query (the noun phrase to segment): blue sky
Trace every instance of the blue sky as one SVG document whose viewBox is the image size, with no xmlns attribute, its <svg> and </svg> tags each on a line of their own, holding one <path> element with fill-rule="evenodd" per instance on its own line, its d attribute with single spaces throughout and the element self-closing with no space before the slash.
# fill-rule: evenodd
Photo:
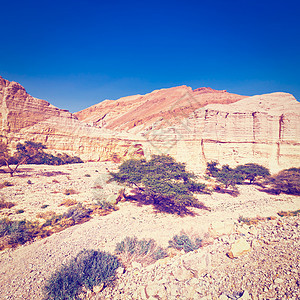
<svg viewBox="0 0 300 300">
<path fill-rule="evenodd" d="M 6 79 L 20 82 L 32 96 L 44 99 L 59 107 L 75 112 L 97 103 L 105 99 L 113 99 L 134 94 L 144 94 L 153 90 L 186 84 L 195 88 L 206 86 L 244 95 L 251 95 L 279 91 L 290 92 L 300 101 L 300 1 L 246 1 L 242 0 L 212 1 L 105 1 L 79 0 L 67 1 L 62 0 L 24 1 L 6 1 L 1 4 L 0 65 L 0 75 Z"/>
</svg>

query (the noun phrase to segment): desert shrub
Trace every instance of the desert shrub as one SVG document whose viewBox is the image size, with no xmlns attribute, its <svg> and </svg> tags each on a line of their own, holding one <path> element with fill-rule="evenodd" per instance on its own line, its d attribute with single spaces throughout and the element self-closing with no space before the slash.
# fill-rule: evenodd
<svg viewBox="0 0 300 300">
<path fill-rule="evenodd" d="M 234 169 L 236 173 L 241 175 L 244 181 L 245 180 L 249 180 L 250 184 L 254 183 L 257 178 L 259 177 L 264 178 L 270 175 L 270 171 L 266 168 L 260 165 L 252 163 L 247 163 L 249 164 L 240 165 L 238 166 Z"/>
<path fill-rule="evenodd" d="M 145 240 L 147 239 L 138 240 L 137 237 L 126 237 L 125 239 L 116 245 L 115 252 L 120 258 L 123 261 L 124 265 L 130 265 L 134 261 L 138 262 L 144 265 L 150 264 L 161 258 L 167 257 L 166 251 L 162 248 L 157 246 L 156 242 L 152 239 Z"/>
<path fill-rule="evenodd" d="M 92 210 L 85 207 L 80 203 L 77 206 L 69 208 L 68 211 L 63 214 L 61 218 L 69 218 L 73 220 L 76 224 L 84 222 L 90 219 L 90 216 L 92 212 Z"/>
<path fill-rule="evenodd" d="M 44 204 L 46 205 L 42 205 L 41 208 L 42 209 L 44 209 L 48 207 L 50 205 Z"/>
<path fill-rule="evenodd" d="M 4 248 L 9 246 L 13 247 L 17 245 L 26 243 L 28 241 L 32 240 L 37 234 L 39 230 L 39 224 L 36 222 L 30 222 L 25 220 L 19 221 L 12 221 L 6 218 L 0 220 L 0 240 L 4 238 L 5 238 L 5 245 L 4 243 L 0 243 L 0 251 Z"/>
<path fill-rule="evenodd" d="M 295 216 L 300 215 L 300 210 L 295 210 L 297 211 L 281 211 L 277 213 L 280 217 L 287 216 Z"/>
<path fill-rule="evenodd" d="M 27 184 L 33 184 L 31 180 L 29 180 L 28 179 Z"/>
<path fill-rule="evenodd" d="M 91 175 L 90 174 L 86 174 L 83 176 L 87 177 L 91 177 Z"/>
<path fill-rule="evenodd" d="M 10 208 L 16 205 L 15 203 L 11 202 L 7 202 L 3 199 L 0 199 L 0 209 L 7 208 L 9 209 Z"/>
<path fill-rule="evenodd" d="M 101 252 L 93 250 L 83 250 L 73 259 L 54 272 L 46 282 L 44 288 L 45 300 L 56 300 L 73 299 L 77 298 L 80 288 L 84 286 L 88 289 L 103 283 L 105 286 L 112 282 L 115 278 L 115 270 L 121 265 L 118 258 L 106 252 Z"/>
<path fill-rule="evenodd" d="M 115 204 L 112 203 L 108 201 L 102 201 L 98 200 L 96 205 L 101 209 L 106 210 L 114 209 L 115 208 Z"/>
<path fill-rule="evenodd" d="M 69 207 L 77 204 L 77 201 L 73 199 L 66 199 L 62 201 L 59 206 L 65 206 Z"/>
<path fill-rule="evenodd" d="M 165 155 L 153 155 L 149 161 L 142 159 L 130 159 L 122 163 L 119 167 L 119 171 L 115 173 L 113 172 L 110 173 L 111 177 L 110 181 L 115 181 L 133 188 L 136 188 L 136 197 L 133 197 L 134 200 L 141 202 L 145 204 L 150 203 L 160 212 L 175 213 L 180 215 L 184 215 L 190 212 L 188 207 L 204 208 L 204 205 L 197 200 L 192 193 L 199 193 L 204 191 L 205 185 L 195 182 L 196 177 L 193 173 L 187 172 L 184 164 L 176 162 L 171 156 Z"/>
<path fill-rule="evenodd" d="M 78 192 L 73 189 L 66 189 L 64 192 L 65 195 L 69 195 L 78 194 Z"/>
<path fill-rule="evenodd" d="M 178 250 L 182 250 L 183 249 L 186 253 L 192 251 L 199 249 L 201 246 L 202 248 L 202 241 L 200 238 L 196 238 L 195 237 L 194 242 L 187 234 L 183 233 L 182 234 L 173 236 L 174 237 L 170 240 L 169 241 L 169 246 L 170 248 L 174 248 Z"/>
<path fill-rule="evenodd" d="M 274 175 L 268 179 L 267 179 L 265 183 L 271 185 L 271 190 L 276 191 L 274 192 L 278 194 L 282 192 L 283 193 L 294 195 L 300 195 L 300 168 L 292 168 L 284 170 L 283 170 L 278 173 L 278 174 Z"/>
<path fill-rule="evenodd" d="M 20 209 L 16 211 L 16 214 L 20 214 L 26 212 L 22 209 Z"/>
<path fill-rule="evenodd" d="M 8 181 L 4 181 L 3 184 L 3 186 L 7 187 L 12 186 L 13 186 L 13 183 L 12 183 Z"/>
<path fill-rule="evenodd" d="M 218 162 L 214 161 L 207 163 L 206 174 L 213 177 L 217 179 L 217 181 L 223 184 L 226 190 L 230 186 L 235 189 L 236 184 L 241 184 L 245 182 L 245 180 L 249 180 L 250 184 L 254 183 L 256 179 L 260 177 L 264 178 L 270 175 L 270 173 L 268 169 L 262 166 L 257 164 L 249 163 L 242 165 L 237 166 L 236 168 L 232 168 L 227 165 L 223 165 L 220 169 L 218 166 Z"/>
</svg>

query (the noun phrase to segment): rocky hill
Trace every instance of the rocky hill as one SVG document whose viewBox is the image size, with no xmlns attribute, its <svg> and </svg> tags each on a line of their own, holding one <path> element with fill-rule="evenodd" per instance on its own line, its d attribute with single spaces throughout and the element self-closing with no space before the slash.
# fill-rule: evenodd
<svg viewBox="0 0 300 300">
<path fill-rule="evenodd" d="M 229 104 L 245 98 L 245 96 L 231 94 L 225 91 L 219 91 L 208 88 L 199 88 L 194 90 L 190 87 L 184 85 L 167 89 L 156 90 L 145 95 L 137 95 L 121 98 L 117 100 L 107 100 L 86 109 L 75 114 L 79 120 L 86 122 L 99 127 L 103 127 L 115 130 L 128 130 L 136 133 L 162 119 L 169 120 L 173 123 L 175 118 L 181 120 L 187 117 L 195 110 L 209 104 L 214 103 Z"/>
<path fill-rule="evenodd" d="M 154 91 L 148 94 L 125 97 L 117 100 L 107 100 L 75 114 L 55 107 L 46 101 L 31 97 L 20 84 L 8 81 L 0 77 L 0 133 L 13 147 L 18 141 L 31 140 L 45 144 L 50 151 L 66 152 L 80 156 L 84 160 L 104 161 L 113 159 L 118 160 L 135 156 L 147 156 L 157 153 L 171 154 L 178 160 L 186 163 L 189 168 L 197 172 L 203 171 L 207 161 L 214 160 L 233 165 L 254 162 L 264 165 L 274 171 L 299 165 L 300 141 L 300 104 L 292 95 L 285 93 L 275 93 L 250 97 L 241 96 L 207 88 L 192 89 L 186 86 L 182 86 Z"/>
</svg>

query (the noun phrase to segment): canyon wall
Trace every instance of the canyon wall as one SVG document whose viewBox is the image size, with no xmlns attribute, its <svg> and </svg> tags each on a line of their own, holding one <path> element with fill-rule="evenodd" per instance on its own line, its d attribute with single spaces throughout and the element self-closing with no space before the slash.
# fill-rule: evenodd
<svg viewBox="0 0 300 300">
<path fill-rule="evenodd" d="M 287 168 L 300 166 L 300 104 L 292 95 L 285 93 L 273 93 L 264 95 L 249 97 L 231 104 L 210 104 L 195 111 L 185 120 L 181 124 L 170 127 L 164 131 L 153 131 L 146 135 L 153 145 L 152 151 L 166 151 L 181 161 L 186 162 L 189 167 L 201 173 L 205 167 L 205 162 L 215 160 L 223 164 L 228 164 L 232 166 L 249 162 L 261 164 L 269 168 L 274 172 Z"/>
<path fill-rule="evenodd" d="M 188 168 L 198 173 L 203 172 L 207 161 L 215 160 L 233 166 L 250 162 L 259 163 L 269 168 L 272 172 L 291 167 L 300 167 L 300 104 L 292 95 L 285 93 L 275 93 L 250 97 L 239 96 L 222 91 L 216 91 L 209 88 L 202 88 L 195 90 L 185 86 L 155 91 L 143 96 L 139 95 L 122 98 L 116 101 L 108 100 L 75 114 L 55 107 L 46 101 L 29 96 L 20 84 L 7 81 L 0 77 L 0 136 L 14 148 L 17 143 L 29 140 L 45 144 L 51 153 L 62 152 L 79 156 L 84 160 L 102 161 L 107 160 L 120 161 L 124 159 L 164 153 L 172 155 L 178 160 L 186 163 Z"/>
</svg>

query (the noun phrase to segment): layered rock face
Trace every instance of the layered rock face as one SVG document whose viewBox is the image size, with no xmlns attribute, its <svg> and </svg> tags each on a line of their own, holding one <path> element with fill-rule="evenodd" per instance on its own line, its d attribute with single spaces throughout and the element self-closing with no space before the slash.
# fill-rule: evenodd
<svg viewBox="0 0 300 300">
<path fill-rule="evenodd" d="M 143 155 L 142 149 L 139 141 L 136 141 L 136 137 L 127 134 L 117 133 L 111 131 L 90 126 L 80 121 L 73 115 L 69 112 L 55 107 L 46 101 L 35 98 L 29 95 L 21 85 L 15 82 L 10 82 L 0 77 L 0 135 L 14 148 L 16 143 L 28 140 L 44 143 L 51 152 L 66 152 L 74 155 L 78 155 L 85 160 L 104 160 L 111 159 L 116 152 L 121 158 L 136 155 Z"/>
<path fill-rule="evenodd" d="M 139 133 L 162 119 L 167 120 L 171 123 L 187 118 L 193 111 L 210 103 L 233 103 L 246 97 L 232 94 L 225 91 L 219 91 L 208 88 L 201 88 L 194 90 L 190 87 L 184 86 L 180 86 L 167 89 L 157 90 L 145 95 L 139 95 L 126 97 L 115 100 L 107 100 L 86 109 L 75 114 L 79 120 L 83 121 L 98 127 L 102 127 L 120 131 L 127 131 L 135 133 Z"/>
<path fill-rule="evenodd" d="M 300 166 L 300 104 L 292 95 L 285 93 L 275 93 L 251 97 L 246 97 L 206 88 L 193 90 L 189 87 L 183 86 L 155 91 L 146 95 L 139 95 L 122 98 L 115 101 L 107 100 L 75 114 L 56 108 L 47 102 L 28 95 L 23 87 L 17 83 L 7 81 L 0 77 L 0 134 L 14 147 L 17 142 L 29 140 L 44 143 L 50 151 L 65 152 L 79 156 L 85 160 L 120 160 L 132 157 L 143 156 L 148 157 L 152 154 L 170 154 L 180 161 L 185 162 L 190 169 L 199 173 L 204 170 L 207 161 L 216 160 L 223 164 L 236 165 L 252 162 L 262 164 L 274 172 L 281 169 Z"/>
<path fill-rule="evenodd" d="M 72 114 L 65 110 L 59 109 L 55 107 L 46 101 L 35 98 L 29 95 L 24 88 L 19 83 L 7 81 L 0 76 L 0 124 L 2 132 L 10 133 L 15 132 L 19 132 L 19 130 L 25 127 L 29 127 L 35 124 L 54 116 L 65 119 L 72 119 L 76 118 Z"/>
<path fill-rule="evenodd" d="M 164 131 L 152 132 L 146 134 L 156 149 L 163 151 L 168 148 L 169 153 L 188 164 L 191 168 L 202 171 L 206 161 L 215 160 L 222 164 L 237 165 L 251 162 L 261 164 L 269 168 L 274 172 L 284 168 L 300 166 L 300 104 L 292 95 L 285 93 L 273 93 L 264 95 L 249 97 L 231 104 L 210 104 L 194 112 L 179 125 L 175 125 Z"/>
</svg>

